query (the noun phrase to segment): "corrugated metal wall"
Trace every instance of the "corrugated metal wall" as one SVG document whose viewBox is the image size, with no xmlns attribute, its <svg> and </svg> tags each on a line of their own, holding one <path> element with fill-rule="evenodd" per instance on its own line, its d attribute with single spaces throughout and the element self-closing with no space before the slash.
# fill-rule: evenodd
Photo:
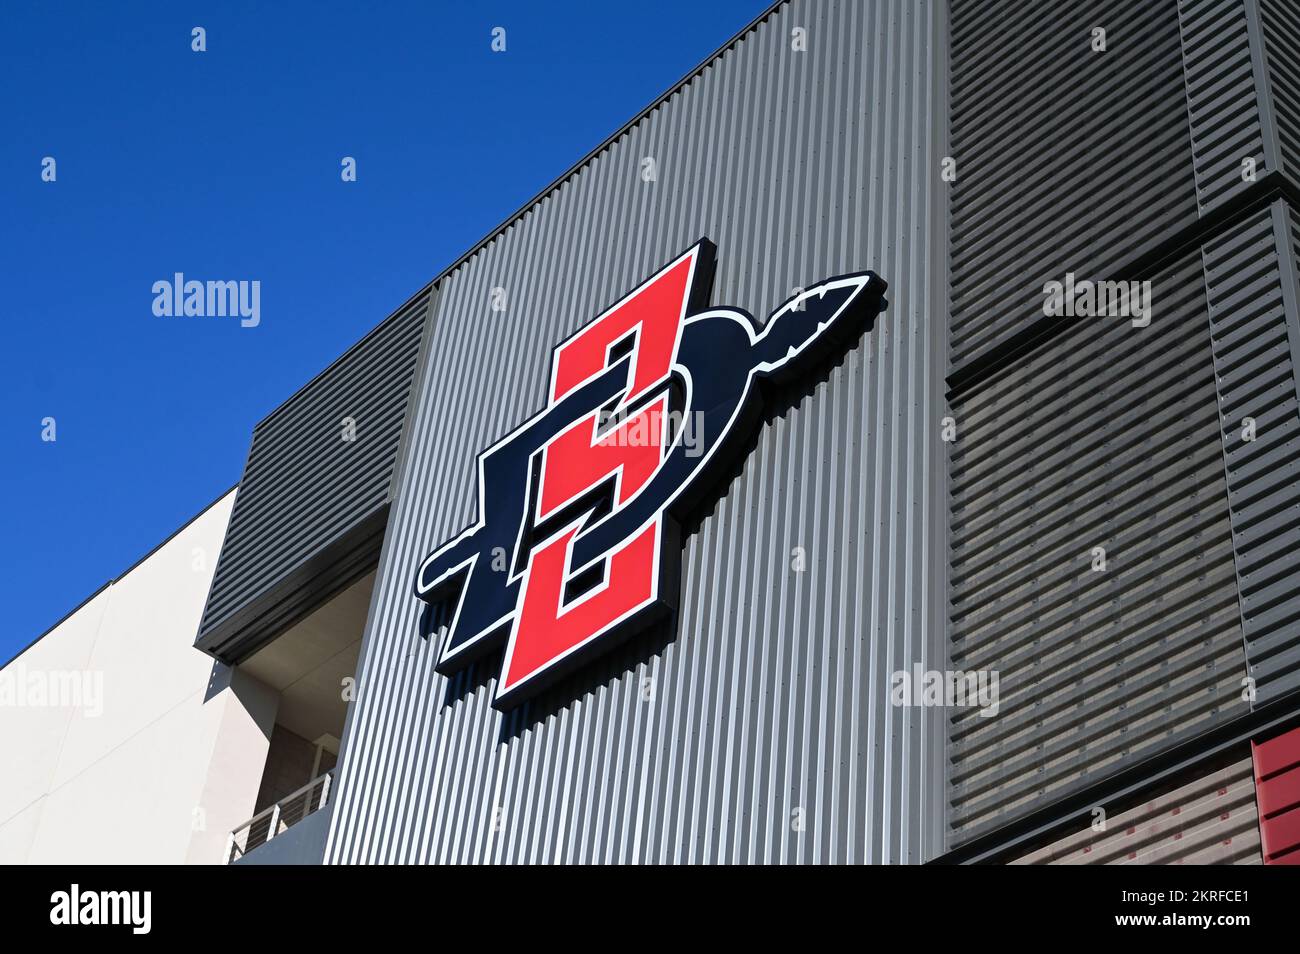
<svg viewBox="0 0 1300 954">
<path fill-rule="evenodd" d="M 378 557 L 404 425 L 431 296 L 425 288 L 256 426 L 231 520 L 207 602 L 196 645 L 226 661 L 237 662 L 288 625 L 372 568 Z M 354 421 L 355 439 L 345 441 L 345 418 Z"/>
<path fill-rule="evenodd" d="M 1252 0 L 1181 0 L 1177 3 L 1184 53 L 1184 69 L 1198 207 L 1201 216 L 1248 188 L 1251 180 L 1243 173 L 1251 171 L 1257 180 L 1276 166 L 1276 157 L 1266 150 L 1255 71 L 1258 60 L 1253 53 L 1248 4 Z M 1255 168 L 1249 171 L 1244 164 L 1246 159 L 1254 160 Z"/>
<path fill-rule="evenodd" d="M 1104 0 L 1071 4 L 952 1 L 952 147 L 960 172 L 952 194 L 950 398 L 961 436 L 952 449 L 951 631 L 954 666 L 1001 670 L 1003 704 L 995 719 L 959 711 L 951 721 L 949 823 L 953 844 L 1010 837 L 1010 824 L 1223 722 L 1252 714 L 1241 692 L 1248 654 L 1265 703 L 1290 686 L 1296 631 L 1293 575 L 1283 554 L 1300 517 L 1283 487 L 1300 456 L 1288 328 L 1297 329 L 1292 261 L 1276 255 L 1282 205 L 1243 225 L 1248 208 L 1264 208 L 1276 193 L 1287 114 L 1286 85 L 1296 66 L 1286 22 L 1292 5 L 1266 0 Z M 1150 327 L 1133 329 L 1125 318 L 1046 318 L 1044 282 L 1064 282 L 1069 271 L 1079 280 L 1152 280 L 1154 299 Z M 1269 438 L 1244 449 L 1238 439 L 1241 417 L 1254 411 L 1268 421 Z M 1092 547 L 1105 547 L 1108 570 L 1092 572 Z M 1098 29 L 1105 30 L 1105 51 L 1094 49 Z"/>
<path fill-rule="evenodd" d="M 1293 0 L 1243 0 L 1259 20 L 1267 67 L 1267 94 L 1280 159 L 1287 176 L 1294 181 L 1300 176 L 1300 4 Z"/>
<path fill-rule="evenodd" d="M 938 850 L 941 750 L 935 710 L 890 707 L 888 674 L 914 664 L 942 667 L 941 446 L 944 200 L 939 184 L 945 31 L 942 4 L 915 0 L 798 0 L 778 9 L 440 282 L 430 351 L 363 650 L 359 699 L 351 708 L 328 861 L 916 861 Z M 874 268 L 890 282 L 890 307 L 867 337 L 793 408 L 766 426 L 728 493 L 684 544 L 680 626 L 639 643 L 507 717 L 490 708 L 493 665 L 448 680 L 432 671 L 439 639 L 421 640 L 412 578 L 422 558 L 474 518 L 474 455 L 542 403 L 551 347 L 702 234 L 720 249 L 713 300 L 765 314 L 796 286 L 851 269 Z M 790 48 L 794 28 L 807 29 L 807 52 Z M 490 310 L 492 288 L 505 289 L 507 309 Z M 641 179 L 646 157 L 656 160 L 656 182 Z M 806 550 L 807 569 L 792 568 L 795 547 Z"/>
<path fill-rule="evenodd" d="M 1296 291 L 1291 229 L 1294 219 L 1280 200 L 1212 239 L 1203 249 L 1227 478 L 1249 675 L 1254 679 L 1258 706 L 1300 688 L 1300 423 L 1295 356 L 1300 348 L 1295 309 Z"/>
<path fill-rule="evenodd" d="M 1225 767 L 1196 773 L 1193 778 L 1181 781 L 1174 788 L 1148 795 L 1141 804 L 1106 818 L 1104 831 L 1087 830 L 1070 834 L 1011 862 L 1015 864 L 1137 864 L 1141 865 L 1196 864 L 1259 865 L 1262 861 L 1259 825 L 1251 758 L 1246 754 Z"/>
<path fill-rule="evenodd" d="M 1149 327 L 1135 329 L 1126 318 L 1096 318 L 1075 323 L 953 405 L 961 435 L 951 454 L 952 656 L 954 668 L 1000 672 L 1001 707 L 993 718 L 962 708 L 951 717 L 950 826 L 960 840 L 1079 789 L 1139 759 L 1249 710 L 1242 696 L 1244 658 L 1207 311 L 1199 254 L 1192 254 L 1152 276 L 1156 307 Z"/>
<path fill-rule="evenodd" d="M 1178 5 L 1172 0 L 1084 0 L 1067 4 L 1018 0 L 951 0 L 951 148 L 959 172 L 951 196 L 951 361 L 957 369 L 1042 317 L 1042 283 L 1063 278 L 1067 270 L 1089 279 L 1110 278 L 1118 268 L 1154 248 L 1169 233 L 1196 221 L 1197 208 L 1182 64 Z M 1106 30 L 1106 53 L 1092 51 L 1093 29 Z"/>
</svg>

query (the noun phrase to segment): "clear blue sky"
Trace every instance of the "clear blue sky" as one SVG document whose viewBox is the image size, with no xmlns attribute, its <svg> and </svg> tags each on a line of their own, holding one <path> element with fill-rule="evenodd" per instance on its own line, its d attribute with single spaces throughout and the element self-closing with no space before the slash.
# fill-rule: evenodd
<svg viewBox="0 0 1300 954">
<path fill-rule="evenodd" d="M 652 4 L 565 2 L 61 3 L 6 3 L 0 38 L 0 280 L 4 332 L 0 358 L 4 571 L 0 576 L 0 663 L 7 660 L 108 580 L 115 577 L 238 480 L 253 425 L 492 228 L 762 11 L 769 0 L 661 0 Z M 250 330 L 222 318 L 176 321 L 153 316 L 151 285 L 180 271 L 194 278 L 261 280 L 261 325 Z M 342 156 L 357 157 L 358 182 L 340 182 Z M 207 29 L 207 52 L 191 51 L 192 27 Z M 506 53 L 491 52 L 491 30 L 506 28 Z M 41 441 L 41 420 L 57 421 L 57 442 Z M 45 156 L 56 158 L 56 182 L 40 181 Z"/>
</svg>

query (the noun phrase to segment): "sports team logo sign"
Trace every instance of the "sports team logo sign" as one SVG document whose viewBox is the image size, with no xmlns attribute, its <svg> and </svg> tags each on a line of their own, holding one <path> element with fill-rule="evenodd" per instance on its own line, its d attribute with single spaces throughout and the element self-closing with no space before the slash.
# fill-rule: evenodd
<svg viewBox="0 0 1300 954">
<path fill-rule="evenodd" d="M 506 643 L 494 704 L 506 709 L 570 668 L 652 624 L 674 609 L 680 576 L 679 521 L 710 492 L 752 434 L 761 418 L 764 388 L 788 383 L 831 352 L 855 341 L 879 313 L 885 283 L 870 271 L 828 279 L 786 301 L 761 326 L 744 310 L 707 306 L 714 260 L 712 243 L 702 240 L 554 349 L 545 407 L 478 456 L 478 521 L 428 557 L 417 572 L 416 593 L 422 600 L 451 607 L 452 619 L 436 668 L 448 674 Z"/>
</svg>

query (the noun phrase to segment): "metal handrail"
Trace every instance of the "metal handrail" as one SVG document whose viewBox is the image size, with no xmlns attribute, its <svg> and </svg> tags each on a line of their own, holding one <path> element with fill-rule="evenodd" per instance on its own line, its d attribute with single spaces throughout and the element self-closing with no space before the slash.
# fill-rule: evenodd
<svg viewBox="0 0 1300 954">
<path fill-rule="evenodd" d="M 327 805 L 334 771 L 331 769 L 259 812 L 231 831 L 226 856 L 227 865 L 254 848 L 269 841 L 283 830 L 304 819 Z M 301 812 L 285 822 L 285 807 L 294 808 L 294 802 L 305 796 Z M 264 835 L 254 844 L 250 844 L 254 839 L 254 827 L 264 820 L 268 821 Z M 312 794 L 319 785 L 321 795 L 317 801 L 312 798 Z M 239 843 L 239 832 L 245 832 L 244 844 Z"/>
</svg>

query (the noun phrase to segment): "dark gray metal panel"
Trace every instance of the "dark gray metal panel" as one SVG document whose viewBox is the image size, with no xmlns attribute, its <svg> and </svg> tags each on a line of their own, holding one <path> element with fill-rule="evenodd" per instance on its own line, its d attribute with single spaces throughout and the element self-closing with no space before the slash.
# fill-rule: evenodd
<svg viewBox="0 0 1300 954">
<path fill-rule="evenodd" d="M 952 0 L 951 97 L 951 148 L 959 174 L 952 188 L 951 255 L 951 361 L 958 369 L 1041 317 L 1042 285 L 1071 271 L 1083 279 L 1111 278 L 1123 266 L 1153 250 L 1165 238 L 1198 219 L 1183 68 L 1178 4 L 1173 0 L 1086 0 L 1074 3 L 1026 3 L 1021 0 Z M 1107 52 L 1092 52 L 1093 29 L 1106 30 Z"/>
<path fill-rule="evenodd" d="M 1265 133 L 1261 123 L 1256 71 L 1247 12 L 1248 0 L 1178 0 L 1178 10 L 1184 53 L 1184 70 L 1198 208 L 1202 216 L 1246 189 L 1276 167 L 1276 161 L 1265 148 Z M 1244 165 L 1246 159 L 1254 160 L 1253 171 Z"/>
<path fill-rule="evenodd" d="M 1257 691 L 1256 706 L 1300 688 L 1300 413 L 1297 402 L 1293 233 L 1295 218 L 1280 201 L 1206 243 L 1203 250 L 1224 452 L 1247 662 Z M 1255 439 L 1246 441 L 1246 418 L 1253 419 Z"/>
<path fill-rule="evenodd" d="M 1246 0 L 1256 6 L 1262 35 L 1267 74 L 1269 104 L 1284 170 L 1293 181 L 1300 176 L 1300 4 L 1293 0 Z"/>
<path fill-rule="evenodd" d="M 312 607 L 372 569 L 378 558 L 407 407 L 432 293 L 426 287 L 254 428 L 252 444 L 195 645 L 230 663 L 237 662 Z M 355 440 L 343 440 L 345 417 L 355 421 Z"/>
<path fill-rule="evenodd" d="M 808 1 L 782 5 L 530 207 L 440 282 L 429 358 L 391 517 L 363 651 L 358 701 L 351 707 L 327 860 L 338 862 L 505 861 L 917 861 L 938 852 L 940 726 L 933 710 L 893 708 L 887 700 L 889 672 L 913 665 L 942 666 L 942 527 L 936 480 L 941 461 L 943 195 L 938 189 L 943 10 L 939 3 L 891 0 L 870 3 Z M 679 626 L 575 677 L 549 698 L 504 717 L 489 706 L 496 670 L 489 665 L 448 680 L 432 671 L 439 635 L 422 641 L 411 580 L 421 559 L 474 518 L 474 455 L 542 403 L 551 347 L 702 234 L 718 243 L 719 259 L 713 299 L 764 314 L 799 284 L 848 270 L 872 266 L 890 281 L 890 307 L 871 334 L 793 408 L 767 426 L 721 502 L 685 542 Z M 808 51 L 791 50 L 793 28 L 807 28 Z M 507 311 L 491 311 L 491 289 L 505 289 Z M 640 178 L 645 157 L 657 160 L 657 182 Z M 807 550 L 807 570 L 792 569 L 794 547 Z"/>
<path fill-rule="evenodd" d="M 1135 329 L 1126 318 L 1100 318 L 1075 322 L 955 404 L 960 436 L 950 453 L 952 666 L 1000 672 L 1001 708 L 992 718 L 964 708 L 951 719 L 949 812 L 954 842 L 961 842 L 1085 788 L 1113 773 L 1248 710 L 1242 696 L 1244 663 L 1206 302 L 1198 253 L 1151 276 L 1156 303 L 1149 327 Z M 1105 548 L 1106 570 L 1093 569 L 1094 547 Z"/>
<path fill-rule="evenodd" d="M 952 2 L 953 147 L 960 174 L 953 191 L 951 375 L 962 436 L 951 457 L 953 666 L 1003 668 L 1003 691 L 1012 709 L 989 721 L 965 712 L 952 721 L 949 811 L 956 844 L 995 830 L 1248 710 L 1240 696 L 1246 654 L 1232 645 L 1243 633 L 1237 578 L 1243 565 L 1237 496 L 1229 512 L 1227 489 L 1234 486 L 1230 425 L 1217 420 L 1219 351 L 1235 346 L 1257 359 L 1235 371 L 1262 373 L 1258 341 L 1234 338 L 1226 325 L 1253 322 L 1272 306 L 1262 284 L 1234 286 L 1233 309 L 1214 314 L 1229 337 L 1208 336 L 1214 287 L 1206 288 L 1199 245 L 1204 235 L 1234 235 L 1222 223 L 1249 201 L 1264 202 L 1287 153 L 1287 85 L 1296 67 L 1290 0 L 1130 0 L 1069 5 Z M 1081 279 L 1154 278 L 1157 314 L 1148 330 L 1130 329 L 1118 319 L 1069 322 L 1043 318 L 1043 284 L 1069 271 Z M 1089 546 L 1063 559 L 1082 536 L 1110 537 L 1125 550 L 1124 573 L 1100 583 L 1086 573 Z M 1259 623 L 1284 624 L 1288 614 L 1270 601 Z M 1093 53 L 1088 42 L 1097 27 L 1106 29 L 1107 52 Z M 1276 536 L 1292 524 L 1272 513 L 1263 532 Z M 1100 632 L 1119 634 L 1104 650 L 1092 644 Z M 1016 50 L 1017 70 L 1002 69 L 1008 47 Z M 1261 396 L 1246 383 L 1229 401 Z M 1114 480 L 1147 475 L 1115 494 Z M 1253 182 L 1241 174 L 1247 157 L 1255 161 Z M 1238 271 L 1258 280 L 1257 271 L 1238 260 Z M 1289 650 L 1289 635 L 1270 635 Z M 1276 584 L 1261 599 L 1278 598 Z"/>
</svg>

